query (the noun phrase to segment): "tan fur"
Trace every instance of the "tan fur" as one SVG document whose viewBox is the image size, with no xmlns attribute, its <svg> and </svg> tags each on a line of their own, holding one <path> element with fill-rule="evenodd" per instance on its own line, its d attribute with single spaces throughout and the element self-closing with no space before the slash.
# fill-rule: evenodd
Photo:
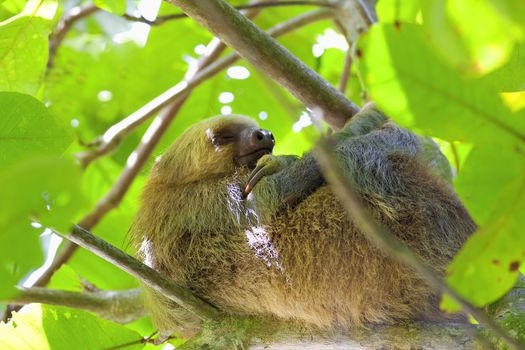
<svg viewBox="0 0 525 350">
<path fill-rule="evenodd" d="M 141 248 L 139 254 L 146 263 L 227 313 L 265 315 L 303 322 L 326 328 L 359 326 L 380 322 L 391 322 L 396 320 L 434 317 L 438 315 L 436 295 L 414 272 L 383 254 L 357 230 L 338 201 L 325 184 L 293 208 L 282 208 L 277 214 L 259 213 L 244 201 L 241 194 L 249 173 L 249 169 L 234 167 L 230 149 L 215 149 L 208 140 L 207 131 L 218 127 L 222 123 L 246 123 L 251 126 L 253 122 L 242 117 L 220 117 L 199 123 L 182 135 L 155 166 L 143 194 L 141 208 L 132 229 L 133 242 Z M 404 179 L 399 190 L 387 197 L 373 194 L 363 194 L 362 200 L 376 219 L 417 252 L 435 268 L 441 272 L 475 226 L 449 186 L 435 177 L 420 163 L 401 155 L 390 156 L 392 171 Z M 166 299 L 150 291 L 148 301 L 158 328 L 171 332 L 178 327 L 176 319 L 186 318 L 189 323 L 193 319 Z M 450 218 L 445 223 L 441 218 Z"/>
</svg>

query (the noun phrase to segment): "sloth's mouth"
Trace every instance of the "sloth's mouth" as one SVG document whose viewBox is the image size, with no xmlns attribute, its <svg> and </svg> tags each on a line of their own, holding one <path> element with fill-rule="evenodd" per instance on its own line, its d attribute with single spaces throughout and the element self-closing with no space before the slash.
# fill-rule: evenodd
<svg viewBox="0 0 525 350">
<path fill-rule="evenodd" d="M 265 148 L 267 147 L 263 148 L 260 148 L 253 151 L 236 157 L 236 162 L 240 165 L 246 166 L 252 169 L 256 166 L 257 161 L 264 155 L 273 153 L 271 148 Z"/>
</svg>

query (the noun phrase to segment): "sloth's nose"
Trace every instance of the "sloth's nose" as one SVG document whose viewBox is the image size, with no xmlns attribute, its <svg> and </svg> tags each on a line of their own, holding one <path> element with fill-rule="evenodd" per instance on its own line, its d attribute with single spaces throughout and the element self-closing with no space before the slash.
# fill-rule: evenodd
<svg viewBox="0 0 525 350">
<path fill-rule="evenodd" d="M 258 145 L 258 146 L 272 149 L 275 143 L 275 140 L 273 134 L 269 131 L 262 129 L 257 129 L 255 130 L 254 130 L 251 136 L 252 141 L 254 145 Z"/>
</svg>

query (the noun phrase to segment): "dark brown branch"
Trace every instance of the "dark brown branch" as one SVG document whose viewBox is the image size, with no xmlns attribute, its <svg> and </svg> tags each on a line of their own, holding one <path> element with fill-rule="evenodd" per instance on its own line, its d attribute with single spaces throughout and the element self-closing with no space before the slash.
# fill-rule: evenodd
<svg viewBox="0 0 525 350">
<path fill-rule="evenodd" d="M 331 8 L 335 8 L 335 5 L 325 1 L 294 0 L 289 1 L 273 1 L 250 3 L 248 4 L 235 6 L 236 10 L 257 9 L 270 8 L 274 7 L 297 6 L 313 6 Z M 160 16 L 153 20 L 149 20 L 143 17 L 137 17 L 127 14 L 122 15 L 124 18 L 130 21 L 136 22 L 145 23 L 149 25 L 156 26 L 163 24 L 168 21 L 177 19 L 188 18 L 188 16 L 184 13 L 173 14 Z"/>
<path fill-rule="evenodd" d="M 210 64 L 196 73 L 191 79 L 179 83 L 154 99 L 121 121 L 109 128 L 104 135 L 98 138 L 93 144 L 96 148 L 77 154 L 77 157 L 85 167 L 94 160 L 114 150 L 126 136 L 151 117 L 162 108 L 168 104 L 180 99 L 182 95 L 190 91 L 205 81 L 232 64 L 240 58 L 237 54 L 233 53 Z M 325 9 L 312 11 L 296 17 L 275 26 L 268 31 L 269 34 L 275 37 L 283 35 L 318 20 L 330 17 L 332 15 L 332 11 Z"/>
<path fill-rule="evenodd" d="M 91 4 L 81 7 L 75 7 L 69 11 L 66 15 L 62 17 L 50 38 L 49 45 L 49 53 L 47 66 L 48 70 L 52 67 L 54 60 L 55 55 L 58 48 L 64 39 L 66 35 L 75 23 L 80 20 L 94 13 L 100 9 L 95 6 L 96 5 Z"/>
<path fill-rule="evenodd" d="M 240 55 L 291 92 L 308 107 L 322 109 L 326 120 L 335 130 L 343 126 L 347 119 L 354 115 L 359 109 L 356 105 L 349 101 L 331 85 L 263 31 L 223 0 L 170 0 L 176 5 L 233 49 Z"/>
<path fill-rule="evenodd" d="M 503 340 L 514 349 L 524 349 L 524 347 L 489 318 L 486 313 L 472 305 L 446 284 L 436 271 L 398 239 L 386 228 L 380 225 L 376 221 L 361 204 L 359 200 L 334 158 L 333 153 L 326 142 L 322 142 L 314 151 L 324 176 L 338 198 L 359 229 L 364 233 L 366 238 L 387 254 L 415 270 L 424 280 L 438 292 L 447 294 L 460 304 L 466 315 L 470 314 L 484 327 Z"/>
<path fill-rule="evenodd" d="M 28 288 L 18 287 L 20 294 L 13 298 L 6 300 L 0 300 L 0 303 L 8 303 L 12 305 L 23 305 L 31 303 L 41 303 L 61 306 L 65 306 L 92 312 L 103 318 L 124 324 L 132 322 L 137 319 L 146 315 L 144 308 L 140 290 L 136 289 L 117 291 L 99 291 L 91 293 L 84 293 L 60 290 L 55 290 L 38 287 Z"/>
<path fill-rule="evenodd" d="M 151 288 L 161 293 L 201 319 L 208 320 L 216 318 L 220 315 L 219 311 L 211 305 L 195 296 L 189 291 L 164 278 L 161 274 L 129 255 L 92 234 L 92 233 L 78 226 L 74 226 L 69 235 L 60 235 L 72 242 L 86 249 L 123 270 Z"/>
</svg>

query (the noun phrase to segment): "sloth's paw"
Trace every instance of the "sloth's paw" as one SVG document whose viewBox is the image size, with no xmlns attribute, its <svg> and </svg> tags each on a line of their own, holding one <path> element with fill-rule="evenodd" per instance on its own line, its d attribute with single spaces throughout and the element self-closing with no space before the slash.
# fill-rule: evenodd
<svg viewBox="0 0 525 350">
<path fill-rule="evenodd" d="M 244 191 L 245 195 L 249 194 L 253 189 L 254 187 L 263 177 L 274 174 L 282 170 L 292 161 L 296 160 L 298 158 L 294 156 L 276 156 L 269 154 L 263 156 L 259 159 L 255 168 L 251 173 Z"/>
</svg>

